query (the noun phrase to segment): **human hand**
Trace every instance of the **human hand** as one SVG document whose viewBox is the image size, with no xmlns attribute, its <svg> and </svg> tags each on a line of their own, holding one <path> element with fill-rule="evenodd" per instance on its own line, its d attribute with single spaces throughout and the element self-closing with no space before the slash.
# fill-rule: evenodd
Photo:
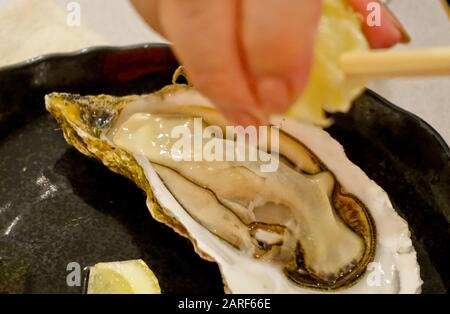
<svg viewBox="0 0 450 314">
<path fill-rule="evenodd" d="M 152 27 L 172 42 L 175 53 L 185 67 L 192 83 L 204 94 L 212 100 L 225 116 L 234 122 L 244 125 L 265 124 L 271 114 L 284 112 L 303 91 L 307 83 L 312 62 L 314 38 L 321 12 L 321 0 L 315 0 L 174 0 L 132 0 L 139 12 Z M 382 12 L 382 27 L 370 27 L 364 23 L 363 30 L 372 47 L 377 48 L 389 47 L 399 42 L 403 35 L 400 24 L 384 6 Z M 374 0 L 347 0 L 365 18 L 369 12 L 366 11 L 367 3 Z"/>
</svg>

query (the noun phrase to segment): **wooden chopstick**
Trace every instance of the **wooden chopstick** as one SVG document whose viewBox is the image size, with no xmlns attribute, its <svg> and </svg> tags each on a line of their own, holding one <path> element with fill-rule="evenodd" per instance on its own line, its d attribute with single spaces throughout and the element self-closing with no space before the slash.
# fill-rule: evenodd
<svg viewBox="0 0 450 314">
<path fill-rule="evenodd" d="M 350 77 L 377 78 L 402 77 L 409 76 L 433 76 L 450 75 L 450 47 L 446 48 L 436 48 L 399 50 L 376 50 L 356 52 L 351 52 L 343 54 L 340 59 L 340 65 L 345 74 Z"/>
</svg>

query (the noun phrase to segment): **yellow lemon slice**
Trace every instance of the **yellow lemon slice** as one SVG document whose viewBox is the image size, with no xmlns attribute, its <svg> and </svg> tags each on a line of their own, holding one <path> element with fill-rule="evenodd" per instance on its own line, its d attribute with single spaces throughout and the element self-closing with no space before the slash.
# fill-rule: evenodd
<svg viewBox="0 0 450 314">
<path fill-rule="evenodd" d="M 323 4 L 323 10 L 316 37 L 315 48 L 315 57 L 309 82 L 302 96 L 291 109 L 288 115 L 309 123 L 325 126 L 331 122 L 326 117 L 325 112 L 345 112 L 349 110 L 352 102 L 365 88 L 366 81 L 346 78 L 339 66 L 339 59 L 342 53 L 361 50 L 368 50 L 369 46 L 361 28 L 361 17 L 343 0 L 325 0 Z"/>
<path fill-rule="evenodd" d="M 90 269 L 87 293 L 90 294 L 161 294 L 161 290 L 157 278 L 143 260 L 131 260 L 121 262 L 101 263 L 97 264 Z"/>
</svg>

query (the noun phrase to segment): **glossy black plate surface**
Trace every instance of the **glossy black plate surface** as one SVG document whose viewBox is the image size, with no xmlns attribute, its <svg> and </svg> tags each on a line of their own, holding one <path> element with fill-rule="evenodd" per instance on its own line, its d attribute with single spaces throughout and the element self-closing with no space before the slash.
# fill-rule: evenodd
<svg viewBox="0 0 450 314">
<path fill-rule="evenodd" d="M 145 196 L 134 184 L 113 173 L 97 162 L 83 156 L 65 142 L 57 125 L 45 110 L 43 96 L 52 91 L 86 94 L 101 94 L 123 95 L 150 92 L 168 83 L 177 64 L 168 47 L 159 45 L 124 48 L 99 48 L 73 54 L 47 56 L 21 65 L 0 69 L 0 293 L 80 293 L 83 287 L 69 287 L 66 282 L 68 263 L 77 262 L 83 267 L 101 262 L 143 258 L 155 272 L 165 293 L 223 293 L 221 279 L 216 265 L 202 260 L 195 254 L 189 241 L 175 234 L 171 229 L 156 222 L 151 218 L 145 204 Z M 352 112 L 335 116 L 336 123 L 328 130 L 345 148 L 350 159 L 387 191 L 400 214 L 409 222 L 424 281 L 423 291 L 430 293 L 446 293 L 450 283 L 449 255 L 450 187 L 450 155 L 448 146 L 432 128 L 415 116 L 396 107 L 372 92 L 368 91 L 356 101 Z"/>
</svg>

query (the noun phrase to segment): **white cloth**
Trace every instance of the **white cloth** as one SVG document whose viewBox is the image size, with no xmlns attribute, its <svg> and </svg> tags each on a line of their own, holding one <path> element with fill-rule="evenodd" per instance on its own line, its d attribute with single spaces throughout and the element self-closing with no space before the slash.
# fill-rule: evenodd
<svg viewBox="0 0 450 314">
<path fill-rule="evenodd" d="M 148 28 L 126 0 L 0 0 L 0 66 L 14 63 L 46 53 L 72 51 L 90 46 L 103 45 L 126 45 L 147 42 L 163 42 L 162 38 Z M 450 143 L 450 77 L 440 77 L 436 78 L 418 78 L 396 79 L 372 82 L 369 87 L 397 105 L 420 116 L 429 123 Z M 406 27 L 412 38 L 411 47 L 450 46 L 450 21 L 443 8 L 440 0 L 390 0 L 389 5 Z M 81 27 L 69 27 L 66 22 L 68 13 L 66 5 L 70 2 L 79 3 L 81 10 Z M 401 46 L 396 49 L 406 49 Z"/>
</svg>

